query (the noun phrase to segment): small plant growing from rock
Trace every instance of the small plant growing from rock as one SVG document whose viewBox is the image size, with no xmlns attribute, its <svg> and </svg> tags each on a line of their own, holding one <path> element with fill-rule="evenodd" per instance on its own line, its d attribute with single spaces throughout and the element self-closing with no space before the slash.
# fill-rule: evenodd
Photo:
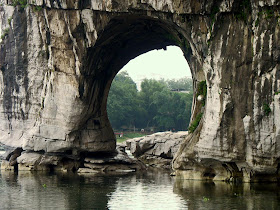
<svg viewBox="0 0 280 210">
<path fill-rule="evenodd" d="M 264 103 L 263 106 L 263 110 L 265 115 L 268 116 L 271 111 L 271 110 L 268 104 L 266 103 Z"/>
<path fill-rule="evenodd" d="M 42 10 L 42 7 L 40 6 L 33 6 L 33 10 L 34 12 L 38 12 Z"/>
<path fill-rule="evenodd" d="M 237 12 L 235 14 L 236 19 L 245 21 L 246 23 L 248 20 L 248 18 L 251 13 L 252 13 L 252 9 L 251 5 L 250 0 L 244 0 L 240 2 Z"/>
<path fill-rule="evenodd" d="M 2 41 L 8 34 L 10 29 L 9 28 L 5 28 L 7 29 L 4 29 L 4 31 L 2 35 L 1 36 Z"/>
<path fill-rule="evenodd" d="M 203 197 L 203 201 L 206 202 L 210 200 L 211 199 L 207 197 Z"/>
<path fill-rule="evenodd" d="M 205 80 L 203 81 L 202 81 L 198 84 L 197 89 L 196 97 L 199 97 L 197 96 L 201 95 L 203 96 L 202 105 L 205 106 L 205 101 L 207 93 L 207 85 Z"/>
<path fill-rule="evenodd" d="M 195 131 L 198 126 L 203 115 L 203 113 L 198 113 L 200 114 L 197 114 L 196 118 L 195 118 L 189 127 L 188 131 L 191 133 L 193 133 Z"/>
<path fill-rule="evenodd" d="M 12 17 L 9 17 L 8 20 L 8 24 L 11 25 Z"/>
<path fill-rule="evenodd" d="M 27 1 L 28 0 L 12 0 L 12 5 L 14 6 L 21 5 L 19 6 L 23 9 L 26 8 L 28 4 Z"/>
</svg>

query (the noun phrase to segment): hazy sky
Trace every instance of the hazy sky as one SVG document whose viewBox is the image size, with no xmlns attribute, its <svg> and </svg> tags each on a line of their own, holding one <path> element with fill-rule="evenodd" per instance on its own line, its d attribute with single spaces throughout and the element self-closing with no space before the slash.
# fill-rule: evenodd
<svg viewBox="0 0 280 210">
<path fill-rule="evenodd" d="M 191 77 L 191 72 L 190 72 L 188 64 L 183 55 L 183 53 L 179 47 L 173 46 L 168 46 L 166 50 L 154 50 L 147 53 L 141 55 L 130 61 L 127 65 L 123 67 L 122 71 L 127 71 L 130 77 L 138 84 L 145 78 L 152 79 L 150 78 L 159 79 L 163 78 L 166 79 L 178 79 L 184 77 Z"/>
</svg>

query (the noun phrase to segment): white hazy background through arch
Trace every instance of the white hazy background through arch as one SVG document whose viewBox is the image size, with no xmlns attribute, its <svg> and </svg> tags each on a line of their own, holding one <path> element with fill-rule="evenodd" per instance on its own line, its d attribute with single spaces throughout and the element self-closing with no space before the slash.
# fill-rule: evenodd
<svg viewBox="0 0 280 210">
<path fill-rule="evenodd" d="M 179 79 L 185 77 L 191 78 L 191 74 L 189 66 L 185 58 L 184 58 L 182 50 L 176 46 L 168 46 L 166 51 L 162 49 L 160 50 L 153 50 L 139 56 L 132 60 L 123 67 L 121 71 L 127 71 L 130 77 L 136 82 L 138 89 L 139 89 L 142 80 L 146 78 L 149 79 L 154 79 L 158 80 L 163 79 Z"/>
</svg>

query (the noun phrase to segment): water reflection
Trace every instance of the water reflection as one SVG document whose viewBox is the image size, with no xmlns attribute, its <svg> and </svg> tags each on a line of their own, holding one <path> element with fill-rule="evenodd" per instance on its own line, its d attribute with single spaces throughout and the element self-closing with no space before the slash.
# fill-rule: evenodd
<svg viewBox="0 0 280 210">
<path fill-rule="evenodd" d="M 117 178 L 113 177 L 109 178 L 105 176 L 81 177 L 77 175 L 56 174 L 50 175 L 39 173 L 21 172 L 17 175 L 13 173 L 5 172 L 1 172 L 0 187 L 0 196 L 1 198 L 0 203 L 1 209 L 106 209 L 108 201 L 108 195 L 116 188 Z"/>
<path fill-rule="evenodd" d="M 80 176 L 73 174 L 55 174 L 33 173 L 28 172 L 15 174 L 11 172 L 2 171 L 0 178 L 0 209 L 55 209 L 59 210 L 68 209 L 173 209 L 260 209 L 280 209 L 280 189 L 278 185 L 274 183 L 270 184 L 266 183 L 262 184 L 241 184 L 237 185 L 220 182 L 205 182 L 175 179 L 162 171 L 149 171 L 145 173 L 141 173 L 126 175 L 112 175 Z"/>
<path fill-rule="evenodd" d="M 173 193 L 173 179 L 169 175 L 169 173 L 165 173 L 162 171 L 149 171 L 149 172 L 119 179 L 116 189 L 110 196 L 108 204 L 109 209 L 173 209 L 186 209 L 187 205 L 186 201 L 179 196 Z"/>
<path fill-rule="evenodd" d="M 174 192 L 179 195 L 183 197 L 187 201 L 188 209 L 245 209 L 249 210 L 258 209 L 280 209 L 280 188 L 278 184 L 274 183 L 255 183 L 251 184 L 247 183 L 241 184 L 231 184 L 223 182 L 208 182 L 185 180 L 177 180 L 174 184 Z"/>
</svg>

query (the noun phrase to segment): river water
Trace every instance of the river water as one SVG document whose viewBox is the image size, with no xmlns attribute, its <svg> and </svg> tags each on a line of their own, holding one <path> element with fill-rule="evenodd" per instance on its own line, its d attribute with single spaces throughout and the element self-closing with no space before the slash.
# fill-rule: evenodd
<svg viewBox="0 0 280 210">
<path fill-rule="evenodd" d="M 168 172 L 152 170 L 144 173 L 140 173 L 123 175 L 108 175 L 104 174 L 94 175 L 80 176 L 76 174 L 63 174 L 59 173 L 55 174 L 20 172 L 16 174 L 12 172 L 1 171 L 0 182 L 0 209 L 38 209 L 45 210 L 54 209 L 58 210 L 69 209 L 110 209 L 114 210 L 127 209 L 143 209 L 147 210 L 164 209 L 195 209 L 249 209 L 253 210 L 262 209 L 280 209 L 280 188 L 276 183 L 250 184 L 231 184 L 220 182 L 208 182 L 184 180 L 180 180 L 169 176 Z"/>
</svg>

